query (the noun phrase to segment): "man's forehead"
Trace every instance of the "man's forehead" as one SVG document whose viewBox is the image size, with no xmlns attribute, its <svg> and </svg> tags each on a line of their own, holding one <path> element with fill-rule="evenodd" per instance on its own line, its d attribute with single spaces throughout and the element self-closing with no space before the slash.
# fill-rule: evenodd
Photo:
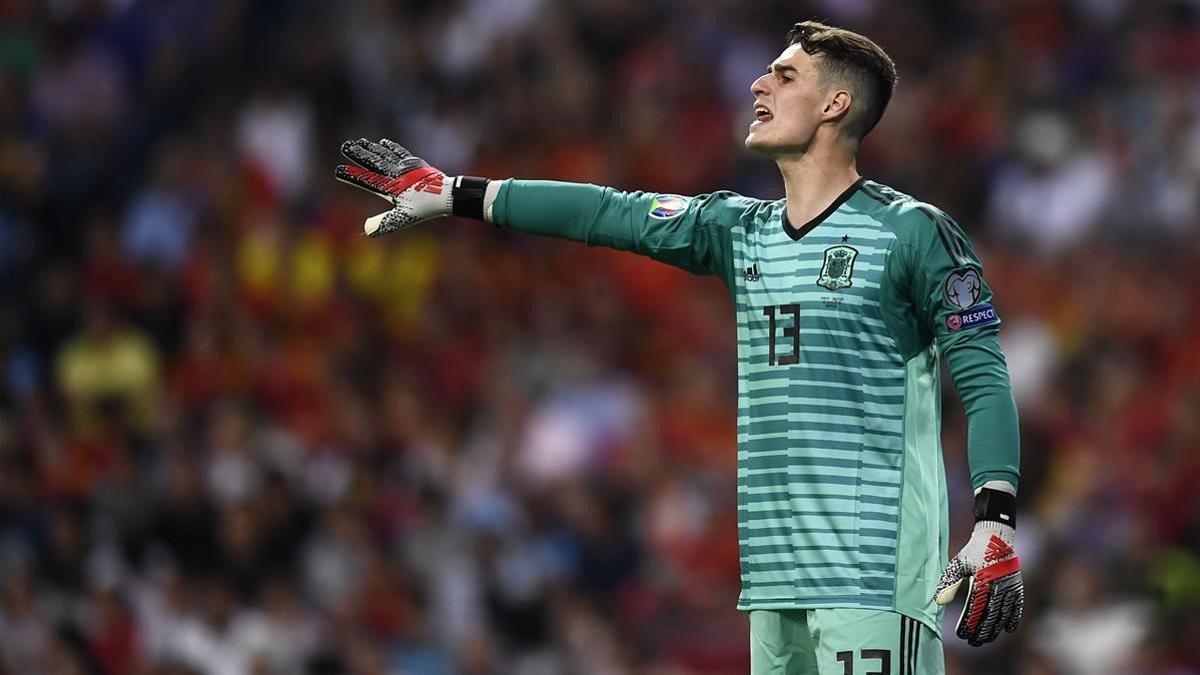
<svg viewBox="0 0 1200 675">
<path fill-rule="evenodd" d="M 805 52 L 800 44 L 792 44 L 783 50 L 780 54 L 772 63 L 769 69 L 773 70 L 779 67 L 792 67 L 798 69 L 802 69 L 812 61 L 812 56 Z"/>
</svg>

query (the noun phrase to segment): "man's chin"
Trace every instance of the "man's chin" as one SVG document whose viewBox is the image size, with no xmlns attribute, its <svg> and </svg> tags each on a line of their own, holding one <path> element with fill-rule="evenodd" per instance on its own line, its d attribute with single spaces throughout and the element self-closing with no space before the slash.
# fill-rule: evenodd
<svg viewBox="0 0 1200 675">
<path fill-rule="evenodd" d="M 806 152 L 807 144 L 802 144 L 782 142 L 777 138 L 766 138 L 759 132 L 750 132 L 745 139 L 744 144 L 748 150 L 763 154 L 773 158 L 777 158 Z"/>
<path fill-rule="evenodd" d="M 776 145 L 752 132 L 745 139 L 744 144 L 747 149 L 756 152 L 771 155 L 776 148 Z"/>
</svg>

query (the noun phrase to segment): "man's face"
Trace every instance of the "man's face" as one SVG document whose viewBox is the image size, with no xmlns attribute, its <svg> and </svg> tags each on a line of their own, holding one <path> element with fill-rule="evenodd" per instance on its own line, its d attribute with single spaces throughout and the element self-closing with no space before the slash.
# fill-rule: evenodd
<svg viewBox="0 0 1200 675">
<path fill-rule="evenodd" d="M 745 142 L 747 148 L 774 156 L 805 151 L 810 143 L 820 122 L 825 103 L 820 74 L 812 57 L 801 49 L 800 45 L 791 45 L 772 63 L 767 72 L 752 83 L 755 121 L 751 122 Z"/>
</svg>

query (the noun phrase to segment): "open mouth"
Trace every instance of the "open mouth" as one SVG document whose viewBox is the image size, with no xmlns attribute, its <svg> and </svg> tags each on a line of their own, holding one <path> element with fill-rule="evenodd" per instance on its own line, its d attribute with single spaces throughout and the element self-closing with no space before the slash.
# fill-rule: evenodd
<svg viewBox="0 0 1200 675">
<path fill-rule="evenodd" d="M 767 107 L 762 105 L 756 105 L 754 108 L 755 120 L 756 122 L 765 123 L 770 121 L 773 119 L 773 115 Z"/>
</svg>

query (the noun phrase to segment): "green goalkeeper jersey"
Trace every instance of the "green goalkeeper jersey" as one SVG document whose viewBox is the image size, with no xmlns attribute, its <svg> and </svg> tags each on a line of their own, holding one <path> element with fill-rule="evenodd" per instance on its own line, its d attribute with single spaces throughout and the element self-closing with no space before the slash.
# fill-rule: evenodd
<svg viewBox="0 0 1200 675">
<path fill-rule="evenodd" d="M 738 499 L 742 586 L 740 610 L 845 607 L 884 609 L 904 613 L 937 629 L 938 611 L 931 598 L 946 557 L 948 520 L 940 437 L 939 361 L 945 358 L 967 412 L 969 460 L 974 485 L 1000 479 L 1018 485 L 1018 418 L 997 336 L 999 320 L 979 261 L 959 227 L 938 209 L 875 182 L 860 179 L 814 220 L 796 227 L 787 221 L 785 200 L 762 201 L 727 192 L 685 197 L 545 181 L 505 181 L 493 207 L 492 220 L 500 226 L 641 253 L 695 273 L 718 275 L 734 298 L 738 350 Z"/>
</svg>

